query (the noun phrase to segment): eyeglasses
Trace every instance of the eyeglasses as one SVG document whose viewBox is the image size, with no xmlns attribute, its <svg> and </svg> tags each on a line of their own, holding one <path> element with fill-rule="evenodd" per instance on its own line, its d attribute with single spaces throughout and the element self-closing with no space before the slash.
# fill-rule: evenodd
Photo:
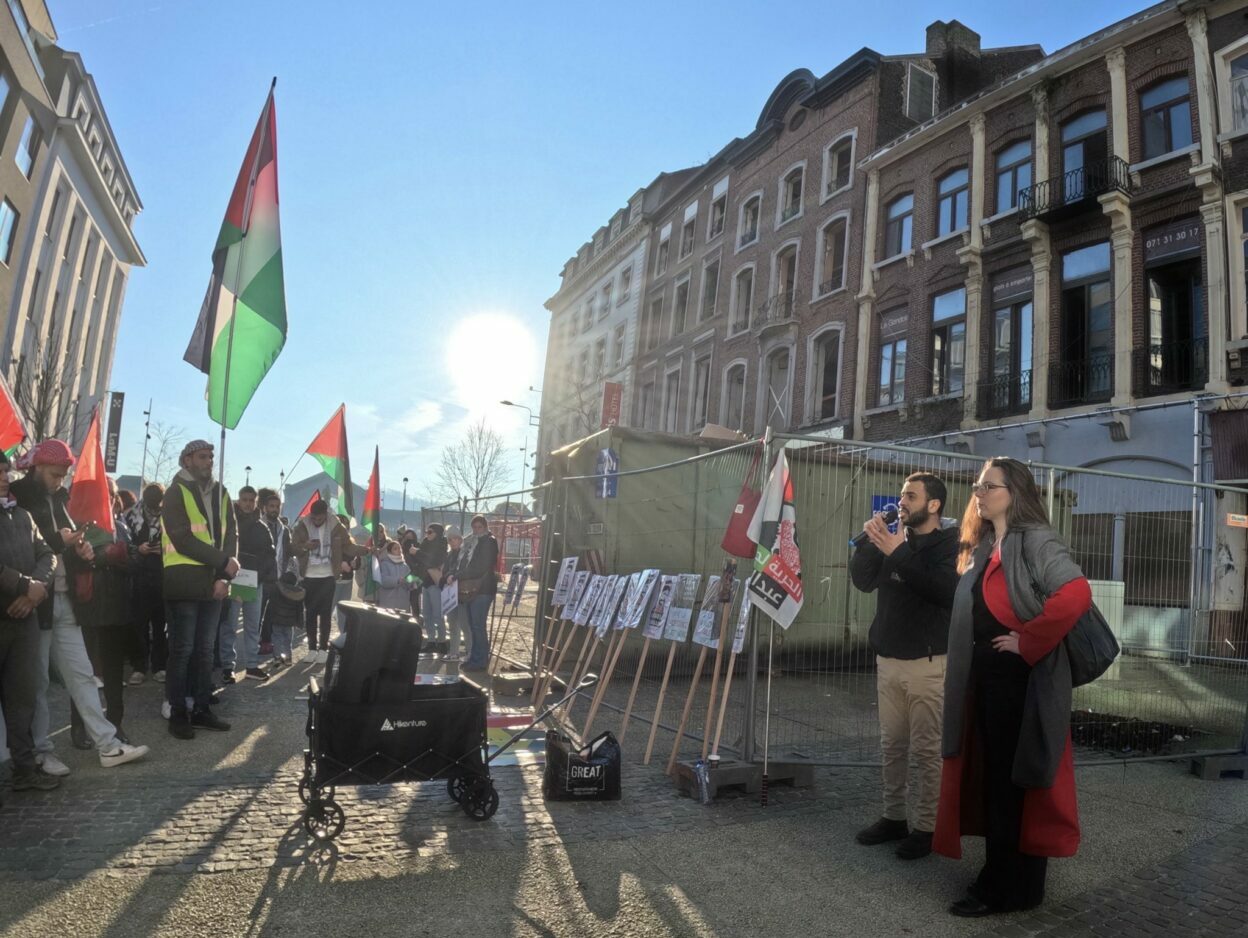
<svg viewBox="0 0 1248 938">
<path fill-rule="evenodd" d="M 1006 489 L 1009 487 L 1005 484 L 986 482 L 978 482 L 971 485 L 971 493 L 977 496 L 982 496 L 987 494 L 994 489 Z"/>
</svg>

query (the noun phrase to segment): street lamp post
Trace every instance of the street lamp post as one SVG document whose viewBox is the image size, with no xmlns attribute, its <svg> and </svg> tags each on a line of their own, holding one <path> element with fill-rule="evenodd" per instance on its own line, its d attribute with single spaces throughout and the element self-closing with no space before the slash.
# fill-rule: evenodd
<svg viewBox="0 0 1248 938">
<path fill-rule="evenodd" d="M 250 486 L 250 473 L 252 470 L 251 466 L 248 465 L 244 467 L 245 469 L 245 485 Z"/>
<path fill-rule="evenodd" d="M 528 416 L 528 423 L 526 427 L 524 441 L 520 487 L 522 490 L 526 487 L 525 482 L 527 463 L 527 429 L 533 427 L 540 426 L 540 419 L 534 417 L 532 410 L 528 406 L 507 400 L 501 400 L 500 403 L 505 406 L 516 407 L 525 410 Z"/>
<path fill-rule="evenodd" d="M 402 509 L 401 514 L 401 525 L 405 525 L 406 508 L 408 477 L 403 477 L 402 481 L 403 483 Z"/>
<path fill-rule="evenodd" d="M 150 439 L 150 427 L 153 399 L 149 397 L 149 408 L 142 413 L 145 417 L 145 440 L 140 475 L 141 485 L 146 483 L 146 463 Z"/>
</svg>

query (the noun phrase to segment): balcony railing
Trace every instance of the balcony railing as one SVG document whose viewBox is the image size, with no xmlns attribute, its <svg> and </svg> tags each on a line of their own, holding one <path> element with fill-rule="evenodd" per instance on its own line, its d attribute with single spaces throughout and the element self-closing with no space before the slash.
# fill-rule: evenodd
<svg viewBox="0 0 1248 938">
<path fill-rule="evenodd" d="M 1084 201 L 1114 190 L 1129 194 L 1133 191 L 1128 164 L 1118 157 L 1110 157 L 1040 182 L 1019 191 L 1019 216 L 1024 220 L 1076 211 Z"/>
<path fill-rule="evenodd" d="M 1017 373 L 996 376 L 980 383 L 978 387 L 978 411 L 981 419 L 991 419 L 1025 413 L 1031 406 L 1032 370 L 1026 370 Z"/>
<path fill-rule="evenodd" d="M 1050 365 L 1049 384 L 1049 406 L 1056 408 L 1108 401 L 1112 395 L 1114 380 L 1113 360 L 1111 355 L 1098 355 L 1085 360 L 1063 362 Z"/>
<path fill-rule="evenodd" d="M 754 330 L 760 332 L 770 327 L 787 324 L 795 320 L 795 290 L 790 290 L 773 295 L 756 309 L 752 318 L 752 326 Z"/>
<path fill-rule="evenodd" d="M 1133 351 L 1133 367 L 1135 392 L 1139 397 L 1194 390 L 1204 387 L 1208 379 L 1208 356 L 1206 340 L 1200 340 L 1148 345 Z"/>
</svg>

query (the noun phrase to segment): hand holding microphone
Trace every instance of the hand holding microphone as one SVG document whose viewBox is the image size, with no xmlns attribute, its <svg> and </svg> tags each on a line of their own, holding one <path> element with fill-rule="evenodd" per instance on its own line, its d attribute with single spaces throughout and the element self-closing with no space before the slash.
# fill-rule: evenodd
<svg viewBox="0 0 1248 938">
<path fill-rule="evenodd" d="M 869 541 L 884 549 L 871 535 L 868 528 L 877 522 L 884 528 L 884 535 L 890 538 L 894 537 L 887 530 L 887 526 L 898 520 L 898 514 L 896 506 L 890 505 L 884 511 L 877 514 L 864 526 L 864 530 L 850 539 L 850 544 L 856 548 L 860 548 Z M 899 528 L 899 533 L 904 539 L 904 533 Z M 891 549 L 884 552 L 891 554 Z"/>
</svg>

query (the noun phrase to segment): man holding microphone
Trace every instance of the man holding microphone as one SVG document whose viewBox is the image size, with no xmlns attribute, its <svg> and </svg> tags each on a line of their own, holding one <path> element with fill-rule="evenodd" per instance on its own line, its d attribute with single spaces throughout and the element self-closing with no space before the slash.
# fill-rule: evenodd
<svg viewBox="0 0 1248 938">
<path fill-rule="evenodd" d="M 901 840 L 895 852 L 901 859 L 917 859 L 930 854 L 941 775 L 941 737 L 946 651 L 951 609 L 957 584 L 958 529 L 942 527 L 941 516 L 948 495 L 944 483 L 933 474 L 921 472 L 907 476 L 897 504 L 898 529 L 893 534 L 879 513 L 866 522 L 850 563 L 851 580 L 858 591 L 877 593 L 877 606 L 868 641 L 876 654 L 878 710 L 881 734 L 883 817 L 857 834 L 856 841 L 866 846 Z M 916 779 L 908 776 L 911 753 L 917 766 Z M 907 824 L 907 800 L 913 800 L 912 824 Z"/>
</svg>

